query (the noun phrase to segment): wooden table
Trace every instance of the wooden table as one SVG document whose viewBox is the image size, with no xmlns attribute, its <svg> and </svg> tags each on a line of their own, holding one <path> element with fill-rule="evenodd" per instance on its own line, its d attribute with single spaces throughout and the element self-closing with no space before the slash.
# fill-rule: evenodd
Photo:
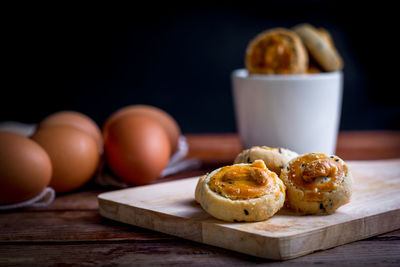
<svg viewBox="0 0 400 267">
<path fill-rule="evenodd" d="M 80 265 L 173 265 L 177 264 L 192 265 L 217 265 L 284 264 L 308 264 L 359 265 L 369 264 L 390 265 L 400 265 L 400 230 L 319 252 L 284 262 L 266 260 L 194 242 L 109 220 L 100 216 L 98 212 L 97 194 L 115 189 L 100 187 L 92 182 L 75 192 L 58 195 L 53 203 L 45 208 L 34 208 L 4 212 L 0 212 L 0 265 L 53 265 L 57 264 Z M 189 157 L 196 157 L 202 161 L 202 168 L 195 170 L 190 170 L 161 179 L 156 182 L 164 182 L 203 174 L 222 165 L 230 164 L 237 153 L 241 151 L 240 142 L 236 134 L 187 134 L 187 139 L 190 148 Z M 400 131 L 367 131 L 365 132 L 341 132 L 338 139 L 337 155 L 346 160 L 370 160 L 400 157 Z"/>
</svg>

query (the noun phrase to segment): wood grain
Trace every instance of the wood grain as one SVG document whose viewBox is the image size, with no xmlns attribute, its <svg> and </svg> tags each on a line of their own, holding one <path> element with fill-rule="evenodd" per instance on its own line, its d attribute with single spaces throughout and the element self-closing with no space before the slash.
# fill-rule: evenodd
<svg viewBox="0 0 400 267">
<path fill-rule="evenodd" d="M 79 243 L 72 242 L 42 243 L 27 243 L 4 245 L 0 245 L 0 265 L 34 265 L 43 266 L 66 265 L 92 266 L 115 265 L 144 266 L 176 265 L 181 264 L 185 266 L 250 266 L 263 264 L 274 265 L 298 265 L 307 266 L 311 265 L 358 266 L 368 266 L 374 263 L 380 266 L 399 266 L 400 262 L 399 255 L 400 244 L 399 240 L 381 241 L 365 240 L 318 252 L 305 256 L 283 262 L 270 260 L 254 257 L 220 248 L 192 242 L 181 239 L 174 240 L 142 242 L 138 241 L 85 242 Z"/>
<path fill-rule="evenodd" d="M 299 216 L 287 210 L 282 210 L 266 221 L 254 223 L 227 223 L 216 220 L 203 211 L 194 201 L 194 191 L 198 178 L 192 178 L 171 182 L 109 192 L 99 195 L 99 208 L 102 215 L 108 218 L 189 239 L 261 257 L 275 259 L 289 259 L 304 255 L 320 249 L 326 249 L 400 228 L 400 159 L 393 160 L 367 161 L 358 161 L 348 162 L 355 180 L 355 186 L 352 201 L 331 215 Z"/>
<path fill-rule="evenodd" d="M 400 131 L 346 131 L 344 132 L 340 132 L 338 139 L 338 143 L 336 153 L 343 158 L 347 160 L 362 160 L 381 159 L 400 158 Z"/>
<path fill-rule="evenodd" d="M 31 242 L 70 241 L 74 241 L 121 240 L 151 240 L 176 239 L 171 236 L 161 235 L 155 232 L 109 220 L 101 216 L 97 211 L 54 211 L 32 212 L 11 212 L 4 216 L 0 216 L 0 223 L 1 227 L 0 236 L 0 242 Z"/>
<path fill-rule="evenodd" d="M 341 131 L 338 136 L 336 154 L 345 160 L 368 160 L 377 159 L 400 158 L 400 131 Z M 189 152 L 188 157 L 200 158 L 204 165 L 219 165 L 232 162 L 236 156 L 242 149 L 240 140 L 237 134 L 188 134 L 186 136 L 189 147 Z"/>
<path fill-rule="evenodd" d="M 87 265 L 91 266 L 114 265 L 171 265 L 182 264 L 190 266 L 209 265 L 230 265 L 234 266 L 253 265 L 285 265 L 289 264 L 304 265 L 349 265 L 354 266 L 363 265 L 400 266 L 400 230 L 394 231 L 337 247 L 317 252 L 285 262 L 272 261 L 186 240 L 169 235 L 113 221 L 100 216 L 98 212 L 97 194 L 116 189 L 106 188 L 90 183 L 73 192 L 58 195 L 53 203 L 45 208 L 25 209 L 0 213 L 0 265 L 34 265 L 43 266 L 66 265 Z M 184 171 L 156 181 L 161 183 L 203 174 L 224 164 L 231 163 L 236 155 L 241 149 L 239 137 L 235 134 L 186 134 L 189 145 L 189 156 L 199 158 L 203 166 L 196 170 Z M 356 131 L 352 132 L 341 132 L 338 139 L 337 154 L 345 160 L 371 160 L 400 157 L 400 131 Z"/>
</svg>

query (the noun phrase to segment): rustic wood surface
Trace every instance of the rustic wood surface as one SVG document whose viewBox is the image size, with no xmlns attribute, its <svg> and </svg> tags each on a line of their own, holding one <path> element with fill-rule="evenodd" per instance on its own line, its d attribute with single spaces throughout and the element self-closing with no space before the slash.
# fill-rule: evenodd
<svg viewBox="0 0 400 267">
<path fill-rule="evenodd" d="M 34 265 L 43 266 L 63 264 L 76 265 L 171 265 L 179 264 L 190 265 L 240 265 L 267 264 L 284 265 L 288 264 L 321 265 L 381 265 L 400 266 L 400 229 L 395 231 L 315 253 L 291 260 L 281 262 L 268 260 L 242 254 L 223 249 L 190 241 L 117 222 L 101 217 L 98 211 L 97 195 L 116 188 L 106 188 L 90 183 L 75 192 L 58 195 L 53 203 L 45 208 L 35 208 L 0 212 L 0 265 Z M 231 163 L 236 154 L 241 150 L 239 138 L 234 134 L 188 134 L 186 137 L 190 147 L 189 156 L 199 158 L 203 164 L 200 169 L 186 171 L 156 181 L 163 182 L 203 174 L 219 166 Z M 359 160 L 400 158 L 400 132 L 374 131 L 363 132 L 341 132 L 338 139 L 337 155 L 346 160 Z"/>
<path fill-rule="evenodd" d="M 267 220 L 253 223 L 229 223 L 217 220 L 204 211 L 194 200 L 194 192 L 198 181 L 198 177 L 183 179 L 139 187 L 135 187 L 103 193 L 98 196 L 99 202 L 99 211 L 102 216 L 118 221 L 199 242 L 269 259 L 290 259 L 309 254 L 315 251 L 334 247 L 395 230 L 400 228 L 400 163 L 400 159 L 384 159 L 386 160 L 346 161 L 353 175 L 355 185 L 352 197 L 352 201 L 331 215 L 298 216 L 296 213 L 284 208 Z"/>
</svg>

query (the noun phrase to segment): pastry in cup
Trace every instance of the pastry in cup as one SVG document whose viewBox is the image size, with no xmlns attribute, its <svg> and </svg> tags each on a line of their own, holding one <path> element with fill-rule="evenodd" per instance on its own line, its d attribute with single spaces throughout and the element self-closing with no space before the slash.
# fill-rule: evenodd
<svg viewBox="0 0 400 267">
<path fill-rule="evenodd" d="M 299 36 L 293 31 L 283 28 L 275 28 L 263 32 L 259 34 L 253 39 L 249 43 L 246 50 L 245 63 L 246 68 L 250 74 L 302 74 L 306 72 L 308 67 L 308 54 Z"/>
<path fill-rule="evenodd" d="M 255 146 L 248 149 L 244 150 L 239 154 L 235 157 L 234 164 L 243 163 L 251 163 L 257 160 L 263 160 L 265 164 L 268 169 L 274 172 L 279 176 L 283 167 L 293 158 L 298 156 L 297 153 L 285 148 L 275 148 L 264 146 Z"/>
<path fill-rule="evenodd" d="M 323 153 L 309 153 L 297 157 L 291 160 L 282 170 L 280 178 L 284 183 L 286 187 L 286 205 L 291 209 L 303 214 L 330 214 L 343 205 L 349 202 L 352 194 L 353 179 L 350 171 L 346 163 L 338 157 L 333 155 L 327 155 Z"/>
<path fill-rule="evenodd" d="M 265 220 L 272 216 L 283 206 L 285 198 L 285 188 L 283 183 L 274 172 L 268 170 L 262 160 L 258 160 L 251 164 L 242 163 L 223 167 L 215 170 L 199 179 L 195 193 L 196 200 L 207 213 L 218 219 L 231 222 L 248 222 Z"/>
<path fill-rule="evenodd" d="M 305 23 L 306 24 L 301 24 L 294 27 L 293 30 L 299 35 L 308 51 L 313 59 L 322 67 L 324 71 L 335 71 L 340 70 L 343 66 L 343 61 L 336 49 L 334 45 L 333 41 L 328 31 L 322 28 L 317 29 L 313 26 L 309 24 Z"/>
</svg>

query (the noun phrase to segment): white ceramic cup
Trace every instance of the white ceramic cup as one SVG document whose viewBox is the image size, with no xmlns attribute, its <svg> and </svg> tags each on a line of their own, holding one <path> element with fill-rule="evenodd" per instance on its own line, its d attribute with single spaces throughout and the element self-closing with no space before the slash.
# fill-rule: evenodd
<svg viewBox="0 0 400 267">
<path fill-rule="evenodd" d="M 341 111 L 343 80 L 342 71 L 299 75 L 249 75 L 245 69 L 239 69 L 232 72 L 233 95 L 237 127 L 243 148 L 249 148 L 253 146 L 266 146 L 287 148 L 301 154 L 313 152 L 321 152 L 329 154 L 335 153 Z"/>
</svg>

